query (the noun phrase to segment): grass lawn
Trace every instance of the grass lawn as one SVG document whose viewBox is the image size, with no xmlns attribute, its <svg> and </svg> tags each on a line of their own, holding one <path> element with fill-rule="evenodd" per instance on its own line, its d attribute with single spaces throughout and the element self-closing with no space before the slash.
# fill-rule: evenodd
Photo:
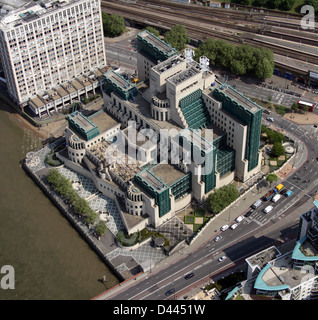
<svg viewBox="0 0 318 320">
<path fill-rule="evenodd" d="M 196 216 L 194 217 L 204 217 L 205 213 L 205 210 L 203 209 L 195 209 L 194 215 Z"/>
<path fill-rule="evenodd" d="M 187 224 L 193 224 L 195 221 L 195 217 L 193 216 L 185 216 L 184 218 L 184 222 Z"/>
<path fill-rule="evenodd" d="M 197 232 L 197 230 L 203 225 L 201 224 L 194 224 L 193 227 L 193 231 L 196 232 Z"/>
</svg>

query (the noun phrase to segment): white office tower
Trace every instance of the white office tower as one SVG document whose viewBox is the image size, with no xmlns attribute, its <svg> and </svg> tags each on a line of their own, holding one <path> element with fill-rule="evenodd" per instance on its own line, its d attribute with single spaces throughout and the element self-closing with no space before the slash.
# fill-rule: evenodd
<svg viewBox="0 0 318 320">
<path fill-rule="evenodd" d="M 35 2 L 31 1 L 12 0 L 12 9 L 3 14 L 0 21 L 0 51 L 2 66 L 5 75 L 10 96 L 20 107 L 26 106 L 30 100 L 39 95 L 46 96 L 48 91 L 82 76 L 91 76 L 92 71 L 106 66 L 106 62 L 101 15 L 100 0 L 44 0 Z M 63 93 L 54 93 L 63 100 Z M 46 104 L 45 100 L 40 97 L 40 102 Z M 71 95 L 70 91 L 65 94 Z M 16 7 L 15 2 L 19 3 Z"/>
</svg>

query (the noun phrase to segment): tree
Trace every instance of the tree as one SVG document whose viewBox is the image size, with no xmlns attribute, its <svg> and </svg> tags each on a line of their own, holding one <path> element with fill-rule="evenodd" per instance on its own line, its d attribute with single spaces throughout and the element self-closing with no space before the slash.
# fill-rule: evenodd
<svg viewBox="0 0 318 320">
<path fill-rule="evenodd" d="M 280 0 L 279 9 L 285 11 L 290 11 L 293 6 L 295 2 L 295 0 Z"/>
<path fill-rule="evenodd" d="M 237 189 L 234 185 L 228 185 L 216 190 L 208 196 L 208 200 L 207 198 L 209 208 L 212 212 L 217 213 L 221 211 L 226 207 L 232 202 L 238 198 L 239 194 L 238 190 Z"/>
<path fill-rule="evenodd" d="M 195 50 L 195 55 L 196 59 L 199 59 L 199 57 L 204 55 L 205 56 L 210 60 L 210 65 L 215 65 L 216 55 L 217 57 L 217 53 L 216 46 L 217 48 L 216 41 L 216 40 L 212 38 L 209 38 L 199 46 L 199 48 Z"/>
<path fill-rule="evenodd" d="M 285 154 L 285 150 L 281 142 L 275 142 L 272 148 L 272 152 L 271 153 L 274 157 L 278 157 Z"/>
<path fill-rule="evenodd" d="M 298 109 L 298 106 L 296 102 L 294 103 L 293 104 L 291 108 L 294 112 Z"/>
<path fill-rule="evenodd" d="M 96 231 L 97 236 L 101 236 L 105 234 L 107 230 L 107 227 L 105 222 L 103 221 L 99 221 L 95 228 L 95 233 Z"/>
<path fill-rule="evenodd" d="M 264 7 L 266 3 L 266 0 L 255 0 L 252 2 L 252 6 L 257 7 Z"/>
<path fill-rule="evenodd" d="M 231 62 L 231 66 L 230 68 L 231 72 L 238 76 L 240 75 L 244 75 L 246 72 L 246 68 L 243 62 L 238 60 L 233 59 Z"/>
<path fill-rule="evenodd" d="M 186 44 L 189 43 L 189 38 L 186 31 L 185 27 L 182 25 L 175 25 L 167 32 L 165 34 L 164 40 L 177 50 L 180 51 L 184 49 Z"/>
<path fill-rule="evenodd" d="M 125 28 L 124 19 L 122 16 L 118 15 L 110 15 L 104 12 L 102 12 L 102 17 L 104 36 L 107 37 L 115 37 L 119 36 L 123 33 L 125 32 Z"/>
<path fill-rule="evenodd" d="M 90 210 L 88 214 L 86 216 L 85 222 L 89 224 L 93 224 L 97 221 L 98 217 L 98 215 L 95 211 L 91 210 Z"/>
<path fill-rule="evenodd" d="M 226 40 L 217 40 L 216 42 L 217 48 L 216 46 L 217 51 L 216 64 L 225 67 L 230 67 L 232 61 L 235 55 L 236 48 L 234 44 L 229 44 L 231 43 L 224 41 Z"/>
<path fill-rule="evenodd" d="M 146 30 L 148 31 L 157 37 L 161 36 L 160 35 L 160 32 L 156 29 L 153 27 L 149 26 L 146 28 L 142 30 Z"/>
<path fill-rule="evenodd" d="M 57 185 L 61 180 L 61 176 L 60 172 L 56 169 L 50 169 L 46 177 L 48 182 L 54 185 Z"/>
<path fill-rule="evenodd" d="M 82 198 L 79 198 L 74 204 L 74 210 L 77 214 L 86 215 L 87 215 L 90 210 L 90 208 L 86 200 Z"/>
<path fill-rule="evenodd" d="M 264 79 L 269 78 L 273 75 L 274 69 L 274 68 L 270 61 L 266 58 L 264 58 L 258 62 L 255 69 L 255 74 L 257 78 L 261 80 L 266 80 Z"/>
<path fill-rule="evenodd" d="M 240 4 L 245 5 L 249 5 L 249 0 L 231 0 L 231 3 Z"/>
<path fill-rule="evenodd" d="M 265 6 L 269 9 L 274 9 L 278 8 L 280 4 L 280 0 L 267 0 Z"/>
<path fill-rule="evenodd" d="M 267 180 L 270 184 L 270 185 L 274 182 L 278 181 L 278 176 L 275 174 L 272 173 L 270 174 L 266 177 L 266 182 Z"/>
<path fill-rule="evenodd" d="M 304 3 L 304 5 L 309 5 L 313 7 L 316 13 L 317 11 L 318 13 L 318 1 L 316 0 L 305 0 Z"/>
</svg>

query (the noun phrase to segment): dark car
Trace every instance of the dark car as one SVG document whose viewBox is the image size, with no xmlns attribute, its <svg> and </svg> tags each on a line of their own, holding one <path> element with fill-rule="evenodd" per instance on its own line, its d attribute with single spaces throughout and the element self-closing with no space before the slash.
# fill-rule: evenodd
<svg viewBox="0 0 318 320">
<path fill-rule="evenodd" d="M 253 213 L 254 209 L 250 209 L 245 215 L 245 217 L 248 217 Z"/>
<path fill-rule="evenodd" d="M 169 290 L 164 294 L 167 296 L 169 296 L 175 292 L 175 289 L 173 288 Z"/>
<path fill-rule="evenodd" d="M 190 273 L 188 274 L 184 277 L 186 280 L 187 280 L 193 277 L 194 275 L 194 273 Z"/>
<path fill-rule="evenodd" d="M 287 189 L 285 187 L 280 193 L 283 195 L 287 192 Z"/>
</svg>

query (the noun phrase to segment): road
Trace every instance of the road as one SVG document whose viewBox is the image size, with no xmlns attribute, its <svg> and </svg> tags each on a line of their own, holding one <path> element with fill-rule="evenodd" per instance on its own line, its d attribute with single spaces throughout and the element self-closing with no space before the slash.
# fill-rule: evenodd
<svg viewBox="0 0 318 320">
<path fill-rule="evenodd" d="M 155 269 L 142 280 L 136 280 L 135 284 L 128 287 L 110 297 L 109 300 L 158 300 L 179 298 L 184 295 L 199 282 L 208 282 L 211 276 L 219 273 L 242 262 L 242 259 L 274 243 L 283 238 L 294 238 L 297 232 L 299 217 L 303 212 L 297 212 L 298 207 L 311 199 L 318 189 L 317 179 L 318 171 L 318 163 L 316 159 L 317 149 L 317 136 L 307 125 L 307 130 L 294 124 L 278 115 L 273 114 L 274 124 L 299 140 L 298 145 L 303 156 L 297 158 L 292 164 L 299 168 L 295 173 L 291 175 L 283 182 L 287 189 L 293 189 L 293 193 L 289 198 L 283 197 L 276 203 L 269 202 L 275 208 L 269 213 L 265 215 L 262 211 L 269 203 L 265 202 L 248 217 L 244 218 L 235 230 L 228 229 L 224 232 L 211 233 L 211 239 L 194 251 L 184 256 L 181 251 L 179 260 L 160 269 Z M 194 272 L 194 276 L 188 280 L 183 277 L 190 272 Z M 176 290 L 168 298 L 165 293 L 172 288 Z M 212 239 L 220 233 L 223 238 L 217 242 Z M 227 259 L 219 263 L 218 258 L 225 255 Z M 295 175 L 300 176 L 301 180 L 294 179 Z M 236 214 L 244 214 L 249 208 Z M 267 123 L 265 114 L 262 122 Z M 279 222 L 279 229 L 274 227 Z M 309 182 L 302 182 L 309 179 Z"/>
</svg>

